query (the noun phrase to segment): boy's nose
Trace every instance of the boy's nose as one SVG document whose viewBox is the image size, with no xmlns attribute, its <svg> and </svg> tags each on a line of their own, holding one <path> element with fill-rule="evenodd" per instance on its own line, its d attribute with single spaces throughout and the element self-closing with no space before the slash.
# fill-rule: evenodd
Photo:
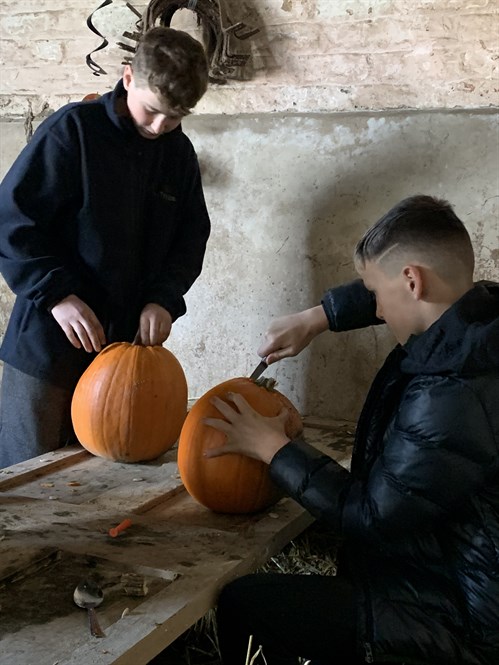
<svg viewBox="0 0 499 665">
<path fill-rule="evenodd" d="M 169 130 L 169 125 L 170 119 L 166 116 L 157 116 L 151 125 L 151 128 L 155 134 L 160 134 Z"/>
<path fill-rule="evenodd" d="M 154 119 L 150 125 L 151 130 L 156 134 L 163 134 L 164 132 L 168 132 L 175 128 L 179 123 L 166 115 L 157 115 Z"/>
</svg>

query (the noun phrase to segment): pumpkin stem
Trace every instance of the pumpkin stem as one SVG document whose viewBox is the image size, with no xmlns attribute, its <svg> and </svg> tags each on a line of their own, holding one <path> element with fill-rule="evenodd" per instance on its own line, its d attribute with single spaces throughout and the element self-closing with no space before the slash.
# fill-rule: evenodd
<svg viewBox="0 0 499 665">
<path fill-rule="evenodd" d="M 257 385 L 264 388 L 269 391 L 274 391 L 276 386 L 277 382 L 274 378 L 268 378 L 262 377 L 253 382 Z"/>
</svg>

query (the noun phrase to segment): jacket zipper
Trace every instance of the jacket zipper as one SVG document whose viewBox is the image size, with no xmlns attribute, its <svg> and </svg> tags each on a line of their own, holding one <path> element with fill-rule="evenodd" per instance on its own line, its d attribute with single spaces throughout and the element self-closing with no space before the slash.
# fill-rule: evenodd
<svg viewBox="0 0 499 665">
<path fill-rule="evenodd" d="M 371 644 L 367 642 L 365 644 L 364 642 L 365 656 L 365 662 L 370 663 L 374 663 L 371 645 Z"/>
</svg>

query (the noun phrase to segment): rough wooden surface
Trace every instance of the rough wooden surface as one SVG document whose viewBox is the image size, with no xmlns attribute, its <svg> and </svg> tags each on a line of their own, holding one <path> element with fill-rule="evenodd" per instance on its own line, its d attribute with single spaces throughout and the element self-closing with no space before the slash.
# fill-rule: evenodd
<svg viewBox="0 0 499 665">
<path fill-rule="evenodd" d="M 176 466 L 174 449 L 153 463 L 126 465 L 97 458 L 78 447 L 61 450 L 0 471 L 0 665 L 144 665 L 214 606 L 219 589 L 229 580 L 258 568 L 312 522 L 310 515 L 288 497 L 267 510 L 252 516 L 214 514 L 198 504 L 184 491 Z M 353 430 L 350 424 L 309 421 L 305 433 L 309 442 L 324 450 L 346 467 L 349 462 Z M 107 637 L 99 639 L 89 636 L 86 611 L 75 606 L 71 596 L 78 581 L 89 574 L 97 576 L 104 590 L 104 602 L 96 611 Z M 146 596 L 127 595 L 124 575 L 137 574 L 145 584 Z M 109 536 L 109 529 L 128 517 L 133 524 L 116 538 Z"/>
</svg>

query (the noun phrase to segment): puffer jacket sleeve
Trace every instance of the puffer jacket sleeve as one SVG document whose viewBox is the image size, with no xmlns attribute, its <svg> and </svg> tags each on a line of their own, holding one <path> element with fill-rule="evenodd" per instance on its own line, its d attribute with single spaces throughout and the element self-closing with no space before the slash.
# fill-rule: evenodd
<svg viewBox="0 0 499 665">
<path fill-rule="evenodd" d="M 303 440 L 297 439 L 290 442 L 278 451 L 271 461 L 270 468 L 270 473 L 272 480 L 289 495 L 304 507 L 316 518 L 327 522 L 334 529 L 338 531 L 341 527 L 341 519 L 343 500 L 342 495 L 350 482 L 351 474 L 328 456 L 323 454 Z"/>
<path fill-rule="evenodd" d="M 355 478 L 332 460 L 300 442 L 293 441 L 278 452 L 271 463 L 271 475 L 276 482 L 315 517 L 326 522 L 333 528 L 354 539 L 382 545 L 393 536 L 398 538 L 401 534 L 429 531 L 458 512 L 469 497 L 480 490 L 498 471 L 498 458 L 494 435 L 480 399 L 466 383 L 447 377 L 420 377 L 408 385 L 399 410 L 386 431 L 383 449 L 364 477 Z"/>
<path fill-rule="evenodd" d="M 330 330 L 336 332 L 352 330 L 380 324 L 385 322 L 376 317 L 376 302 L 374 294 L 368 291 L 361 280 L 358 279 L 330 289 L 324 294 L 321 302 L 327 317 Z"/>
</svg>

